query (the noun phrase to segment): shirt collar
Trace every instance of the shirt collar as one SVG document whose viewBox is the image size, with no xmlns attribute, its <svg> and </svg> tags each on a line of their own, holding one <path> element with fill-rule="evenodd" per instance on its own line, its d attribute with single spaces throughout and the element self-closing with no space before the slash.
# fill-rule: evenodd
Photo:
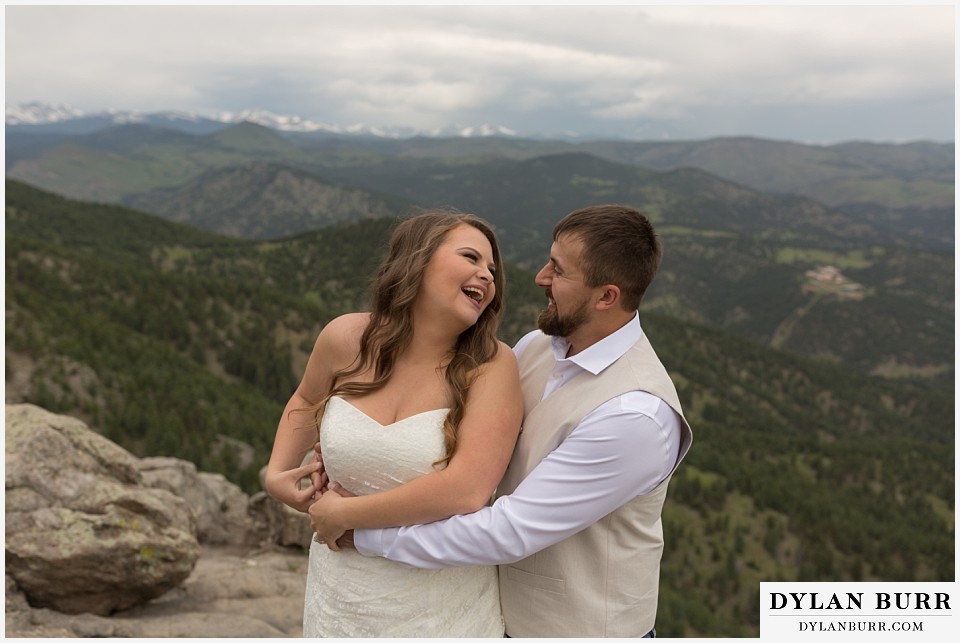
<svg viewBox="0 0 960 643">
<path fill-rule="evenodd" d="M 551 344 L 554 355 L 557 362 L 567 362 L 575 364 L 581 368 L 595 375 L 601 372 L 622 356 L 644 335 L 639 322 L 639 316 L 637 312 L 632 319 L 618 330 L 595 343 L 570 358 L 565 357 L 569 348 L 569 343 L 564 337 L 551 337 Z"/>
</svg>

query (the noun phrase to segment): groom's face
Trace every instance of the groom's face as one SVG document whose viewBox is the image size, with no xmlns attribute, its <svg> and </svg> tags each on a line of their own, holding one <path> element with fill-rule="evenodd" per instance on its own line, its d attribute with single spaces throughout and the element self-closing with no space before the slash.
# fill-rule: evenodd
<svg viewBox="0 0 960 643">
<path fill-rule="evenodd" d="M 583 245 L 579 238 L 569 235 L 563 235 L 552 244 L 549 261 L 536 275 L 536 283 L 545 290 L 549 305 L 541 313 L 538 319 L 538 326 L 546 335 L 568 337 L 590 320 L 592 288 L 586 286 L 580 266 L 580 261 Z"/>
</svg>

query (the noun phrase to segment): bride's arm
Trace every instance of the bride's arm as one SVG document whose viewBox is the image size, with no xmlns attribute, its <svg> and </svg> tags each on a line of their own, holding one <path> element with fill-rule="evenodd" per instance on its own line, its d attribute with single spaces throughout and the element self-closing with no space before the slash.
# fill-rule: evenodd
<svg viewBox="0 0 960 643">
<path fill-rule="evenodd" d="M 429 473 L 389 490 L 363 496 L 345 498 L 333 493 L 326 493 L 309 508 L 313 527 L 323 541 L 333 542 L 347 529 L 391 527 L 425 523 L 475 511 L 489 501 L 509 462 L 522 423 L 523 407 L 516 359 L 511 349 L 501 343 L 497 356 L 490 362 L 482 366 L 476 381 L 471 386 L 463 419 L 460 424 L 456 451 L 444 470 Z"/>
<path fill-rule="evenodd" d="M 313 499 L 316 483 L 301 490 L 301 480 L 308 477 L 315 478 L 322 465 L 315 458 L 308 464 L 301 466 L 306 455 L 314 453 L 312 447 L 317 438 L 314 414 L 302 411 L 318 403 L 329 389 L 333 372 L 351 360 L 356 353 L 351 351 L 358 341 L 369 315 L 361 314 L 349 314 L 334 319 L 323 328 L 316 341 L 300 384 L 287 403 L 279 421 L 272 451 L 265 477 L 266 490 L 276 499 L 300 511 L 306 511 Z"/>
</svg>

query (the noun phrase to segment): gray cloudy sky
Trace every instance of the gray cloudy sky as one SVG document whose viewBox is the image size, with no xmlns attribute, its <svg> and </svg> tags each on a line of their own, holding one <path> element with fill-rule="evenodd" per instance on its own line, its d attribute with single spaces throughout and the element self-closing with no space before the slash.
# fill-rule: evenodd
<svg viewBox="0 0 960 643">
<path fill-rule="evenodd" d="M 745 135 L 819 143 L 856 139 L 891 141 L 954 139 L 955 45 L 955 6 L 649 6 L 317 6 L 9 6 L 5 8 L 6 105 L 35 101 L 70 104 L 88 111 L 110 108 L 144 111 L 178 110 L 210 113 L 258 108 L 333 124 L 401 125 L 423 128 L 490 123 L 528 133 L 568 131 L 597 134 L 646 135 L 649 123 L 665 123 L 690 137 Z"/>
</svg>

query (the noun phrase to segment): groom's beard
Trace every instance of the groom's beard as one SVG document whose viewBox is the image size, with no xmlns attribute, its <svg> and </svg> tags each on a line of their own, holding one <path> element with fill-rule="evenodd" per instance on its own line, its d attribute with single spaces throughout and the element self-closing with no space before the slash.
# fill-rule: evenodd
<svg viewBox="0 0 960 643">
<path fill-rule="evenodd" d="M 556 306 L 552 309 L 548 308 L 542 311 L 538 318 L 537 325 L 542 332 L 549 336 L 568 337 L 586 323 L 589 316 L 587 302 L 583 301 L 573 311 L 561 317 Z"/>
</svg>

